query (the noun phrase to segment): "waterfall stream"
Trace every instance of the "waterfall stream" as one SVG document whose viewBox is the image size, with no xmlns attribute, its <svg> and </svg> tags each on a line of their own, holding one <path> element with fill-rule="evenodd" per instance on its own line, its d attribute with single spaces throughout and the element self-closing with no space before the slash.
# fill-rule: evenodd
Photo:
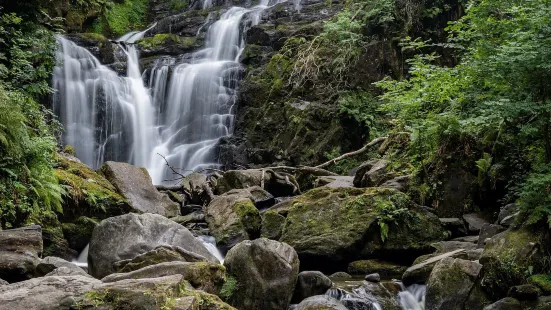
<svg viewBox="0 0 551 310">
<path fill-rule="evenodd" d="M 233 7 L 222 14 L 219 19 L 208 28 L 205 48 L 192 54 L 191 58 L 178 64 L 173 58 L 159 58 L 148 74 L 149 80 L 144 81 L 145 77 L 140 70 L 138 52 L 134 43 L 145 36 L 154 25 L 142 32 L 132 31 L 117 40 L 127 59 L 127 75 L 121 78 L 111 69 L 103 65 L 89 51 L 62 37 L 58 37 L 57 65 L 54 71 L 53 86 L 57 91 L 54 97 L 53 109 L 65 127 L 64 143 L 74 147 L 79 158 L 93 168 L 97 168 L 106 160 L 127 162 L 147 168 L 155 184 L 161 184 L 170 179 L 171 175 L 161 155 L 173 166 L 188 171 L 195 171 L 218 165 L 217 147 L 219 139 L 233 133 L 236 94 L 241 68 L 238 59 L 244 48 L 243 31 L 260 22 L 261 13 L 279 0 L 262 0 L 260 4 L 251 8 Z M 211 6 L 210 1 L 205 1 L 204 6 Z"/>
</svg>

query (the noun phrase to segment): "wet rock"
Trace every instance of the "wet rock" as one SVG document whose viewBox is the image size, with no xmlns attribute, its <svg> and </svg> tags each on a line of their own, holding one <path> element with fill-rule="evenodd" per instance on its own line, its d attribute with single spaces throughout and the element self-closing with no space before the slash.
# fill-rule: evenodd
<svg viewBox="0 0 551 310">
<path fill-rule="evenodd" d="M 366 274 L 377 273 L 385 277 L 400 277 L 406 271 L 407 267 L 402 265 L 397 264 L 385 261 L 377 260 L 361 260 L 350 263 L 348 267 L 348 272 L 351 274 Z"/>
<path fill-rule="evenodd" d="M 182 262 L 207 262 L 206 258 L 200 255 L 191 252 L 177 246 L 173 246 L 161 245 L 154 249 L 145 253 L 139 255 L 134 258 L 115 262 L 113 265 L 114 270 L 119 273 L 124 273 L 134 271 L 149 266 L 166 262 L 173 262 L 177 261 Z"/>
<path fill-rule="evenodd" d="M 39 255 L 40 257 L 43 249 L 42 232 L 41 227 L 36 225 L 26 227 L 0 231 L 0 278 L 11 283 L 33 278 L 36 266 L 40 263 Z"/>
<path fill-rule="evenodd" d="M 48 310 L 67 310 L 76 304 L 78 299 L 95 286 L 101 284 L 101 281 L 90 277 L 80 276 L 49 276 L 47 277 L 42 277 L 8 285 L 0 286 L 0 308 L 5 309 Z"/>
<path fill-rule="evenodd" d="M 285 221 L 285 217 L 272 210 L 267 211 L 261 214 L 262 221 L 261 236 L 262 237 L 274 240 L 278 240 L 281 236 L 282 231 Z"/>
<path fill-rule="evenodd" d="M 46 257 L 40 261 L 36 268 L 36 272 L 37 276 L 54 275 L 75 275 L 90 276 L 83 269 L 72 263 L 60 258 L 56 257 Z M 57 270 L 53 275 L 51 273 Z M 58 269 L 63 269 L 59 271 Z"/>
<path fill-rule="evenodd" d="M 225 268 L 220 264 L 204 262 L 184 262 L 174 261 L 170 262 L 161 263 L 149 266 L 133 271 L 125 273 L 118 273 L 112 274 L 103 278 L 102 282 L 106 283 L 129 279 L 135 279 L 156 278 L 174 275 L 181 275 L 195 288 L 213 294 L 218 294 L 225 281 Z"/>
<path fill-rule="evenodd" d="M 376 301 L 383 309 L 394 310 L 400 310 L 401 308 L 398 302 L 396 297 L 396 293 L 391 292 L 381 283 L 375 283 L 364 281 L 361 287 L 354 290 L 354 294 L 361 296 L 367 300 Z"/>
<path fill-rule="evenodd" d="M 430 243 L 441 240 L 444 236 L 438 217 L 415 207 L 404 194 L 392 189 L 380 188 L 355 189 L 349 188 L 327 188 L 323 187 L 314 189 L 292 200 L 286 219 L 281 239 L 293 247 L 299 255 L 304 268 L 323 270 L 329 266 L 340 267 L 334 264 L 347 264 L 351 257 L 375 257 L 401 255 L 404 259 L 408 256 L 416 257 L 419 252 L 430 252 Z M 406 207 L 417 220 L 407 223 L 401 223 L 397 226 L 390 228 L 387 239 L 383 242 L 380 235 L 379 227 L 377 223 L 377 203 L 394 202 L 397 208 Z M 363 249 L 359 251 L 358 244 L 363 245 Z"/>
<path fill-rule="evenodd" d="M 486 239 L 490 238 L 494 236 L 499 233 L 503 232 L 506 228 L 500 225 L 490 224 L 485 224 L 481 227 L 480 231 L 479 238 L 477 245 L 478 248 L 484 248 L 485 243 Z"/>
<path fill-rule="evenodd" d="M 121 163 L 108 161 L 101 168 L 102 173 L 115 187 L 118 193 L 122 195 L 134 209 L 140 212 L 159 214 L 168 217 L 173 217 L 179 215 L 179 205 L 171 200 L 166 194 L 161 194 L 153 185 L 149 173 L 145 169 L 125 163 Z"/>
<path fill-rule="evenodd" d="M 352 278 L 353 277 L 349 274 L 345 272 L 335 272 L 328 277 L 338 279 Z"/>
<path fill-rule="evenodd" d="M 345 309 L 362 310 L 372 310 L 377 309 L 373 304 L 373 303 L 368 300 L 362 298 L 346 297 L 339 301 L 347 308 Z"/>
<path fill-rule="evenodd" d="M 484 224 L 488 224 L 488 222 L 477 214 L 475 213 L 471 213 L 463 215 L 463 219 L 466 223 L 469 232 L 477 234 L 481 231 L 480 230 Z"/>
<path fill-rule="evenodd" d="M 529 284 L 523 284 L 525 285 L 520 285 L 512 287 L 509 289 L 508 296 L 514 298 L 518 300 L 535 300 L 542 294 L 541 290 L 537 287 L 533 285 Z"/>
<path fill-rule="evenodd" d="M 75 250 L 80 253 L 89 243 L 94 229 L 99 223 L 99 221 L 85 216 L 81 216 L 73 222 L 69 223 L 62 223 L 62 228 L 63 234 L 67 241 L 70 248 Z"/>
<path fill-rule="evenodd" d="M 261 218 L 258 209 L 254 206 L 253 197 L 248 190 L 242 189 L 240 190 L 233 190 L 219 196 L 216 196 L 205 209 L 205 217 L 212 235 L 215 237 L 217 245 L 224 248 L 229 249 L 238 243 L 244 240 L 255 239 L 260 235 L 261 225 Z"/>
<path fill-rule="evenodd" d="M 379 274 L 377 273 L 374 273 L 366 275 L 364 279 L 367 281 L 371 282 L 378 283 L 381 281 L 381 278 Z"/>
<path fill-rule="evenodd" d="M 244 241 L 235 246 L 227 253 L 224 263 L 227 269 L 228 274 L 236 280 L 237 285 L 235 290 L 229 299 L 229 303 L 240 310 L 271 309 L 286 309 L 289 305 L 298 278 L 299 262 L 298 257 L 294 249 L 287 244 L 263 238 L 252 241 Z"/>
<path fill-rule="evenodd" d="M 138 215 L 133 213 L 106 219 L 94 230 L 90 244 L 88 260 L 90 274 L 95 277 L 102 278 L 115 272 L 114 263 L 123 260 L 132 259 L 139 255 L 150 251 L 161 245 L 167 245 L 181 248 L 187 251 L 203 257 L 209 261 L 214 262 L 219 262 L 204 246 L 201 241 L 197 240 L 186 228 L 162 216 L 154 214 L 146 214 Z"/>
<path fill-rule="evenodd" d="M 207 195 L 205 192 L 205 188 L 208 184 L 206 175 L 198 173 L 191 173 L 182 180 L 181 184 L 185 192 L 189 194 L 190 203 L 201 205 L 203 201 L 207 201 Z"/>
<path fill-rule="evenodd" d="M 262 210 L 267 209 L 275 205 L 275 200 L 274 196 L 259 186 L 248 187 L 247 189 L 250 193 L 253 198 L 252 199 L 257 209 Z"/>
<path fill-rule="evenodd" d="M 522 310 L 523 308 L 519 301 L 515 299 L 510 297 L 506 297 L 506 298 L 499 300 L 496 302 L 490 305 L 486 306 L 483 310 Z"/>
<path fill-rule="evenodd" d="M 194 36 L 180 36 L 175 34 L 164 33 L 160 34 L 156 34 L 152 37 L 148 37 L 138 40 L 136 43 L 140 50 L 140 56 L 145 57 L 158 56 L 163 55 L 176 56 L 188 53 L 203 46 L 203 41 Z"/>
<path fill-rule="evenodd" d="M 483 265 L 478 263 L 460 259 L 455 259 L 448 257 L 438 262 L 431 273 L 427 282 L 426 305 L 426 310 L 451 310 L 455 309 L 459 310 L 463 309 L 464 305 L 468 298 Z"/>
<path fill-rule="evenodd" d="M 389 180 L 381 184 L 380 187 L 383 187 L 395 189 L 402 192 L 407 193 L 409 189 L 409 185 L 411 181 L 411 176 L 400 176 Z"/>
<path fill-rule="evenodd" d="M 333 284 L 331 280 L 326 276 L 322 273 L 318 271 L 304 271 L 299 273 L 294 293 L 292 300 L 292 303 L 298 303 L 307 298 L 313 296 L 319 295 L 323 295 Z"/>
<path fill-rule="evenodd" d="M 306 299 L 301 302 L 297 306 L 296 310 L 317 310 L 321 309 L 328 310 L 347 310 L 347 308 L 337 300 L 329 296 L 325 295 L 321 295 L 317 296 L 313 296 Z"/>
<path fill-rule="evenodd" d="M 440 221 L 444 227 L 444 229 L 450 232 L 450 236 L 451 238 L 455 238 L 465 236 L 467 235 L 467 229 L 462 219 L 456 218 L 439 218 Z"/>
<path fill-rule="evenodd" d="M 439 255 L 428 259 L 418 263 L 408 268 L 404 273 L 402 277 L 402 282 L 407 286 L 418 283 L 423 285 L 428 280 L 435 265 L 444 259 L 452 258 L 456 255 L 463 253 L 465 250 L 461 249 L 457 249 L 457 250 Z"/>
</svg>

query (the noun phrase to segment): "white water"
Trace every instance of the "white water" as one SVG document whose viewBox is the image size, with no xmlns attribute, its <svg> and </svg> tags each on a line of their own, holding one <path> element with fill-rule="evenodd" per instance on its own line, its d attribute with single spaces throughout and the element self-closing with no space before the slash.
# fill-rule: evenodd
<svg viewBox="0 0 551 310">
<path fill-rule="evenodd" d="M 259 23 L 262 11 L 269 7 L 269 0 L 262 0 L 259 5 L 251 8 L 232 7 L 208 28 L 206 48 L 193 54 L 192 60 L 175 65 L 173 59 L 158 60 L 149 74 L 149 80 L 145 84 L 139 65 L 138 53 L 133 43 L 142 38 L 154 25 L 141 32 L 132 31 L 118 39 L 127 57 L 127 77 L 120 77 L 112 70 L 101 64 L 90 52 L 61 37 L 57 37 L 60 45 L 57 55 L 57 65 L 54 71 L 53 85 L 57 92 L 54 98 L 54 109 L 65 128 L 64 143 L 74 147 L 79 158 L 85 163 L 97 169 L 105 160 L 124 161 L 147 168 L 155 184 L 160 184 L 172 178 L 163 158 L 157 154 L 162 154 L 172 166 L 188 171 L 195 171 L 218 165 L 217 147 L 219 139 L 233 133 L 236 91 L 241 69 L 238 59 L 244 47 L 243 30 Z M 210 6 L 213 2 L 206 0 L 202 6 Z M 171 76 L 168 70 L 173 67 Z"/>
<path fill-rule="evenodd" d="M 196 237 L 200 240 L 210 253 L 214 255 L 219 261 L 222 265 L 224 262 L 224 256 L 221 252 L 217 247 L 216 245 L 215 238 L 211 236 L 207 236 L 204 235 Z"/>
<path fill-rule="evenodd" d="M 403 310 L 425 310 L 425 301 L 426 285 L 414 284 L 406 288 L 401 285 L 403 289 L 399 294 L 399 301 L 401 306 Z"/>
<path fill-rule="evenodd" d="M 80 267 L 88 267 L 88 261 L 87 261 L 89 249 L 89 244 L 88 244 L 79 255 L 79 256 L 71 262 Z"/>
</svg>

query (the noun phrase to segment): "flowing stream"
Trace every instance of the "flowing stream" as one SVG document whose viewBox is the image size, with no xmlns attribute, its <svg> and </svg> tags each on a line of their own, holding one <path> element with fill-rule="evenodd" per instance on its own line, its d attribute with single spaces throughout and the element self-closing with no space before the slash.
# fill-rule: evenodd
<svg viewBox="0 0 551 310">
<path fill-rule="evenodd" d="M 251 8 L 233 7 L 222 14 L 219 19 L 208 28 L 205 48 L 196 52 L 185 63 L 176 63 L 175 59 L 159 59 L 149 73 L 147 82 L 140 69 L 138 53 L 134 43 L 145 36 L 153 26 L 141 32 L 132 31 L 117 40 L 127 59 L 127 75 L 121 78 L 111 69 L 103 65 L 89 51 L 62 37 L 58 37 L 57 65 L 54 71 L 53 85 L 56 90 L 53 107 L 65 128 L 64 143 L 74 147 L 79 159 L 96 169 L 106 160 L 127 162 L 147 168 L 155 184 L 161 184 L 173 178 L 160 153 L 173 166 L 190 172 L 219 165 L 217 147 L 219 139 L 233 133 L 236 91 L 240 77 L 241 69 L 238 59 L 244 47 L 243 33 L 247 28 L 260 22 L 262 12 L 281 0 L 262 0 L 260 4 Z M 203 6 L 208 7 L 213 4 L 206 0 Z"/>
</svg>

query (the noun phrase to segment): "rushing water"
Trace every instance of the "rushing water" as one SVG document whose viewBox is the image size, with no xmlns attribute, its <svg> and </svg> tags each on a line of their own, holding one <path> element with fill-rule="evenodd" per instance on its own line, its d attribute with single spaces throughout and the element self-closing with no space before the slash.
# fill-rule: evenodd
<svg viewBox="0 0 551 310">
<path fill-rule="evenodd" d="M 89 243 L 78 256 L 78 257 L 71 262 L 80 267 L 88 267 L 88 260 L 87 262 L 89 249 Z"/>
<path fill-rule="evenodd" d="M 208 28 L 205 48 L 195 53 L 183 64 L 169 58 L 158 59 L 148 75 L 148 81 L 144 81 L 139 65 L 138 51 L 133 43 L 142 38 L 149 29 L 141 32 L 130 32 L 117 40 L 127 59 L 127 72 L 125 77 L 119 77 L 114 71 L 103 65 L 87 50 L 61 37 L 57 37 L 60 47 L 57 53 L 57 65 L 54 71 L 53 85 L 57 90 L 54 100 L 54 109 L 65 127 L 64 142 L 74 147 L 79 158 L 85 163 L 95 168 L 107 160 L 124 161 L 147 168 L 155 184 L 160 184 L 172 177 L 164 160 L 159 154 L 163 155 L 172 166 L 188 171 L 196 171 L 203 168 L 217 166 L 218 162 L 217 146 L 219 139 L 233 133 L 236 91 L 241 69 L 238 59 L 244 47 L 243 30 L 260 22 L 261 13 L 276 1 L 262 0 L 260 4 L 251 8 L 232 7 L 221 15 L 220 19 Z M 212 6 L 212 1 L 203 2 L 204 7 Z"/>
<path fill-rule="evenodd" d="M 207 236 L 203 235 L 204 236 L 199 236 L 197 237 L 203 244 L 207 250 L 217 258 L 220 262 L 222 265 L 224 262 L 224 256 L 221 251 L 217 248 L 215 238 L 211 236 Z"/>
</svg>

